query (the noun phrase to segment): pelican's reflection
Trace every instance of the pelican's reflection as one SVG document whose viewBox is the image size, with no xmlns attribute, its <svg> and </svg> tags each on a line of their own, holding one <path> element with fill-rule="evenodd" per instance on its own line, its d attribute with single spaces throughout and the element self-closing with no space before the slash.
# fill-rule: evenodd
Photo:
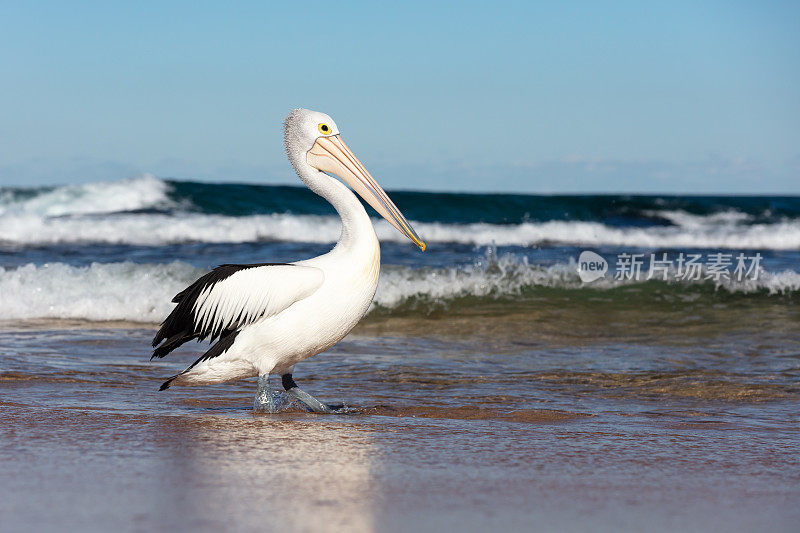
<svg viewBox="0 0 800 533">
<path fill-rule="evenodd" d="M 372 460 L 375 453 L 368 428 L 345 424 L 313 415 L 273 415 L 237 419 L 209 416 L 165 422 L 162 435 L 170 452 L 163 482 L 168 488 L 159 504 L 168 506 L 161 515 L 172 515 L 184 526 L 216 526 L 238 530 L 282 528 L 292 531 L 324 531 L 343 530 L 357 532 L 373 530 Z"/>
</svg>

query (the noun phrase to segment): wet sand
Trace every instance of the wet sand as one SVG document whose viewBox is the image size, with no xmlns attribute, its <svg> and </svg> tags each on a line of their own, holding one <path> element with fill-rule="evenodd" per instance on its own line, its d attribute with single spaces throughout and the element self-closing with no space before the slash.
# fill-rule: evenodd
<svg viewBox="0 0 800 533">
<path fill-rule="evenodd" d="M 329 353 L 298 366 L 295 378 L 309 391 L 328 401 L 345 400 L 346 409 L 337 415 L 311 415 L 292 405 L 278 415 L 252 414 L 253 381 L 157 392 L 159 380 L 194 357 L 195 352 L 148 364 L 145 347 L 152 330 L 140 327 L 44 327 L 40 325 L 0 330 L 5 355 L 0 360 L 0 438 L 4 467 L 0 473 L 0 531 L 67 531 L 440 531 L 444 529 L 526 531 L 796 531 L 800 518 L 800 432 L 797 343 L 791 335 L 769 332 L 749 349 L 727 331 L 693 350 L 676 343 L 658 346 L 619 339 L 556 346 L 470 336 L 378 334 L 364 327 Z"/>
</svg>

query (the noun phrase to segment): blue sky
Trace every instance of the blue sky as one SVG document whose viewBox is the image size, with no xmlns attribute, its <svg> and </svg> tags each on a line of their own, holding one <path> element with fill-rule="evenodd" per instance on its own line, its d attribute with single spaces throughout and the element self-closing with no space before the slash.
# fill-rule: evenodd
<svg viewBox="0 0 800 533">
<path fill-rule="evenodd" d="M 573 2 L 398 2 L 383 4 L 360 2 L 208 2 L 0 2 L 0 185 L 33 185 L 117 179 L 150 171 L 158 177 L 272 183 L 297 183 L 281 149 L 281 120 L 292 107 L 308 107 L 332 114 L 349 145 L 387 188 L 482 191 L 587 192 L 800 193 L 800 3 L 793 2 Z"/>
</svg>

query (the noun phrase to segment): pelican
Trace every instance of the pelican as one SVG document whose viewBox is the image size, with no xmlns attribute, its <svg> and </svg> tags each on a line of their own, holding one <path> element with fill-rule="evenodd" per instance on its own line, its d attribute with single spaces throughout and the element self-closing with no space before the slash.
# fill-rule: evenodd
<svg viewBox="0 0 800 533">
<path fill-rule="evenodd" d="M 331 251 L 321 256 L 290 263 L 229 264 L 219 266 L 201 277 L 172 299 L 177 305 L 162 323 L 153 340 L 153 358 L 161 358 L 189 340 L 210 338 L 212 346 L 187 369 L 163 382 L 160 391 L 175 385 L 202 385 L 258 377 L 258 388 L 254 404 L 255 411 L 273 412 L 277 409 L 269 383 L 270 375 L 280 374 L 284 389 L 312 412 L 330 413 L 338 406 L 326 405 L 298 387 L 292 376 L 295 365 L 332 347 L 348 334 L 366 313 L 376 292 L 380 269 L 380 247 L 374 228 L 362 204 L 346 185 L 333 176 L 343 180 L 393 226 L 424 251 L 426 246 L 407 220 L 341 138 L 337 125 L 327 114 L 305 109 L 294 109 L 284 121 L 284 144 L 291 165 L 305 185 L 332 204 L 341 218 L 342 228 L 338 242 Z"/>
</svg>

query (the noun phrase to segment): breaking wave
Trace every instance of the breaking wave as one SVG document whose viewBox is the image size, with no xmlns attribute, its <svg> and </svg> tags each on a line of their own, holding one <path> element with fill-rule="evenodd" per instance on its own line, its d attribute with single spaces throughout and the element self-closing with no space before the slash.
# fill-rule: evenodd
<svg viewBox="0 0 800 533">
<path fill-rule="evenodd" d="M 783 272 L 762 272 L 759 279 L 715 285 L 709 282 L 678 283 L 602 280 L 584 285 L 578 277 L 575 263 L 563 263 L 547 266 L 534 265 L 511 254 L 498 258 L 489 256 L 473 264 L 459 267 L 414 269 L 396 266 L 384 267 L 371 312 L 387 313 L 400 312 L 409 305 L 431 309 L 446 307 L 463 298 L 471 298 L 470 310 L 479 312 L 481 305 L 513 300 L 514 305 L 536 306 L 541 290 L 555 289 L 594 294 L 600 291 L 613 299 L 618 289 L 634 284 L 657 291 L 670 290 L 679 294 L 700 287 L 712 294 L 719 293 L 748 297 L 752 295 L 792 295 L 800 290 L 800 273 L 788 270 Z M 31 264 L 11 269 L 0 269 L 1 320 L 38 319 L 80 319 L 92 321 L 128 321 L 152 323 L 160 322 L 172 309 L 171 298 L 205 272 L 186 263 L 146 264 L 123 262 L 78 267 L 60 263 L 37 265 Z M 630 295 L 619 294 L 621 302 Z"/>
<path fill-rule="evenodd" d="M 0 189 L 0 217 L 21 218 L 31 217 L 38 218 L 60 217 L 70 215 L 91 215 L 150 209 L 167 209 L 176 207 L 176 203 L 169 197 L 170 186 L 164 181 L 156 178 L 149 173 L 139 177 L 120 181 L 92 183 L 35 189 L 7 188 Z"/>
<path fill-rule="evenodd" d="M 0 242 L 24 246 L 73 243 L 95 243 L 157 246 L 187 242 L 230 243 L 269 241 L 332 243 L 338 239 L 340 230 L 339 219 L 329 216 L 281 214 L 254 215 L 242 217 L 188 213 L 169 214 L 157 213 L 134 214 L 126 213 L 101 216 L 76 216 L 46 217 L 25 213 L 0 215 Z M 547 221 L 505 225 L 482 223 L 467 224 L 413 223 L 427 243 L 456 243 L 482 246 L 491 245 L 533 246 L 555 244 L 571 244 L 589 246 L 621 246 L 647 248 L 703 248 L 800 250 L 800 221 L 791 221 L 768 224 L 737 225 L 699 224 L 693 226 L 615 227 L 597 222 L 567 221 Z M 405 238 L 385 222 L 376 220 L 374 225 L 381 241 L 405 242 Z"/>
<path fill-rule="evenodd" d="M 134 179 L 37 189 L 0 188 L 0 243 L 17 247 L 89 243 L 158 246 L 188 242 L 233 243 L 269 241 L 332 243 L 339 238 L 340 223 L 325 203 L 310 192 L 290 187 L 199 184 L 165 181 L 148 174 Z M 483 246 L 488 245 L 535 246 L 556 244 L 650 248 L 696 248 L 800 250 L 800 201 L 795 198 L 761 199 L 757 206 L 752 198 L 577 197 L 556 197 L 521 195 L 470 195 L 398 192 L 401 203 L 421 235 L 430 243 L 455 243 Z M 375 223 L 380 240 L 402 242 L 406 239 L 382 220 Z M 507 204 L 511 214 L 502 213 Z"/>
<path fill-rule="evenodd" d="M 550 221 L 539 223 L 526 223 L 510 226 L 483 224 L 472 224 L 456 226 L 437 224 L 419 224 L 420 232 L 429 242 L 455 242 L 482 245 L 507 245 L 530 246 L 553 244 L 571 244 L 589 246 L 619 246 L 649 248 L 702 248 L 800 250 L 800 223 L 795 221 L 770 224 L 759 224 L 744 226 L 699 225 L 692 227 L 677 226 L 639 227 L 615 227 L 596 222 L 565 221 Z"/>
</svg>

